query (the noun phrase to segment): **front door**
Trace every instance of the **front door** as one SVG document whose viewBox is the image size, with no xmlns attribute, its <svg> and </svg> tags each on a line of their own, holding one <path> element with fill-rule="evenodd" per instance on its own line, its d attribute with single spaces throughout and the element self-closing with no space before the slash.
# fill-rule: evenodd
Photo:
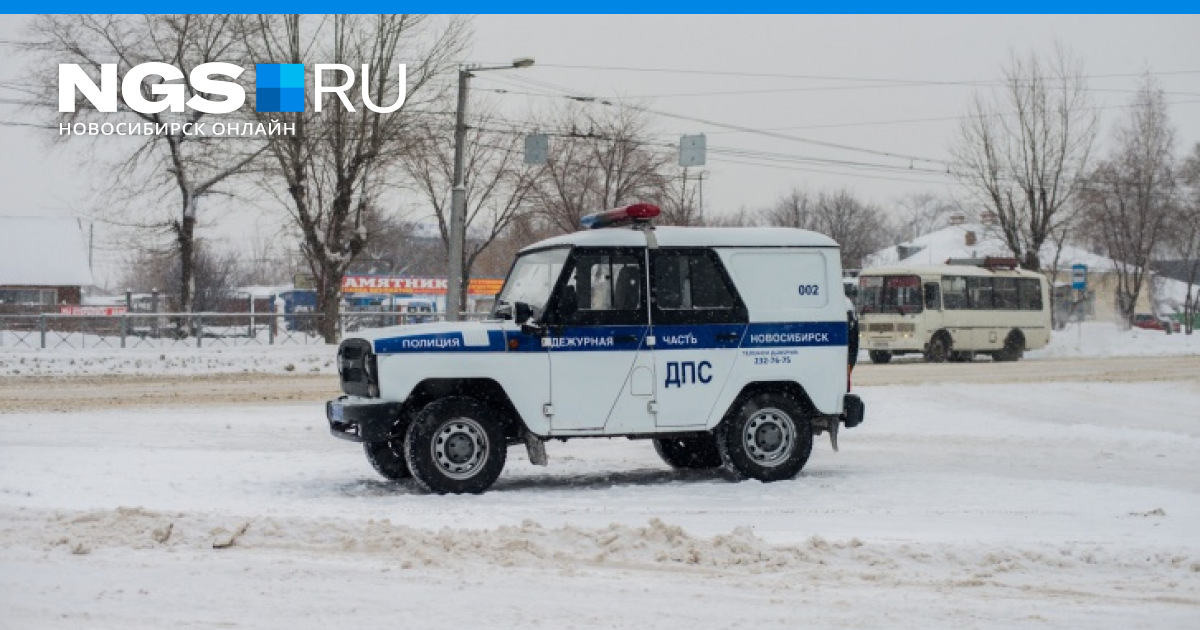
<svg viewBox="0 0 1200 630">
<path fill-rule="evenodd" d="M 577 248 L 573 251 L 566 273 L 547 314 L 547 344 L 550 360 L 552 416 L 550 425 L 554 431 L 601 431 L 615 413 L 621 425 L 654 425 L 649 404 L 653 395 L 653 382 L 645 344 L 648 328 L 645 249 Z"/>
</svg>

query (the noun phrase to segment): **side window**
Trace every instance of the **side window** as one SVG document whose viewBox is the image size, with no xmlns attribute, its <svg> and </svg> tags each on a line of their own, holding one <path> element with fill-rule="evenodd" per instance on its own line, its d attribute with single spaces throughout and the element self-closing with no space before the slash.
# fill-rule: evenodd
<svg viewBox="0 0 1200 630">
<path fill-rule="evenodd" d="M 966 277 L 967 290 L 969 297 L 969 308 L 976 310 L 989 310 L 993 308 L 993 291 L 992 278 L 980 277 Z"/>
<path fill-rule="evenodd" d="M 942 279 L 942 288 L 944 307 L 948 310 L 961 310 L 969 308 L 968 296 L 966 284 L 966 278 L 961 277 L 947 276 Z"/>
<path fill-rule="evenodd" d="M 626 251 L 577 249 L 571 259 L 569 275 L 556 296 L 553 323 L 569 325 L 637 325 L 646 322 L 643 254 L 635 251 Z"/>
<path fill-rule="evenodd" d="M 748 320 L 745 308 L 723 271 L 715 254 L 707 250 L 655 250 L 651 252 L 654 284 L 653 314 L 655 323 L 666 324 L 743 323 Z"/>
<path fill-rule="evenodd" d="M 1019 279 L 1013 278 L 993 278 L 995 308 L 1002 310 L 1018 310 L 1020 306 L 1017 283 Z"/>
<path fill-rule="evenodd" d="M 1018 279 L 1019 290 L 1020 310 L 1033 310 L 1038 311 L 1043 310 L 1043 305 L 1041 287 L 1040 282 L 1036 279 Z"/>
<path fill-rule="evenodd" d="M 939 284 L 935 282 L 931 283 L 925 283 L 924 287 L 925 291 L 924 299 L 925 301 L 925 308 L 931 310 L 937 310 L 941 308 L 941 301 L 940 297 Z"/>
</svg>

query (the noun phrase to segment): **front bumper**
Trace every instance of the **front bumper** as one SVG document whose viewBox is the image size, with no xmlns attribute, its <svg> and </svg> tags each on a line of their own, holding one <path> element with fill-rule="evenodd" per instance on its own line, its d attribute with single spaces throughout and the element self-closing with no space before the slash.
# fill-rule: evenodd
<svg viewBox="0 0 1200 630">
<path fill-rule="evenodd" d="M 345 396 L 326 402 L 326 414 L 331 434 L 339 438 L 356 442 L 380 442 L 391 438 L 400 417 L 401 403 Z"/>
<path fill-rule="evenodd" d="M 853 428 L 861 424 L 865 416 L 865 405 L 857 395 L 851 394 L 846 394 L 844 398 L 844 411 L 840 419 L 846 428 Z"/>
</svg>

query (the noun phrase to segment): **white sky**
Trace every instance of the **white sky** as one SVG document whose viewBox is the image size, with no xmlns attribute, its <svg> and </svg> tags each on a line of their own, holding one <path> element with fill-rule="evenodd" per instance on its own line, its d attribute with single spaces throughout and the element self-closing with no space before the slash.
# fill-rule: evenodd
<svg viewBox="0 0 1200 630">
<path fill-rule="evenodd" d="M 1139 79 L 1134 75 L 1146 70 L 1158 72 L 1178 133 L 1180 152 L 1200 140 L 1200 16 L 879 16 L 480 16 L 474 19 L 475 42 L 470 61 L 504 62 L 523 55 L 538 59 L 535 68 L 478 75 L 473 97 L 498 99 L 510 116 L 521 117 L 530 108 L 559 100 L 513 94 L 499 95 L 483 90 L 503 88 L 518 92 L 556 92 L 548 87 L 517 84 L 520 78 L 564 87 L 578 94 L 636 97 L 649 109 L 754 129 L 793 127 L 782 134 L 900 154 L 947 160 L 947 145 L 975 87 L 962 83 L 995 81 L 1012 50 L 1049 52 L 1057 38 L 1083 60 L 1101 114 L 1103 147 Z M 846 186 L 884 206 L 906 192 L 956 190 L 947 177 L 931 173 L 893 173 L 826 165 L 778 164 L 772 167 L 733 164 L 710 152 L 704 202 L 709 213 L 763 206 L 796 184 L 820 188 Z M 51 146 L 47 139 L 57 131 L 0 125 L 0 165 L 4 186 L 0 214 L 83 216 L 93 207 L 93 187 L 105 176 L 78 160 L 71 144 Z M 663 143 L 676 142 L 680 133 L 707 133 L 710 148 L 733 148 L 807 157 L 907 166 L 905 161 L 745 133 L 695 122 L 655 117 Z M 222 220 L 208 235 L 236 242 L 258 221 L 274 221 L 240 209 Z M 10 45 L 0 45 L 0 83 L 20 81 L 26 67 Z M 23 95 L 0 86 L 0 121 L 36 121 L 35 114 L 8 102 Z M 0 41 L 19 39 L 27 17 L 0 16 Z M 554 67 L 567 65 L 689 70 L 695 73 L 633 72 Z M 745 76 L 752 73 L 841 78 L 824 79 Z M 942 85 L 892 86 L 897 81 L 948 82 Z M 713 92 L 736 92 L 722 95 L 667 96 Z M 97 258 L 113 260 L 113 251 Z"/>
</svg>

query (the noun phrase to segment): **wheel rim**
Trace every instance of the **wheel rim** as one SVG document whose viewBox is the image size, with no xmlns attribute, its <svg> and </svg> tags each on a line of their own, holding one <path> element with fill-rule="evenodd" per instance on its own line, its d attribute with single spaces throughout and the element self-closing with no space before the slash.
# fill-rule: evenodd
<svg viewBox="0 0 1200 630">
<path fill-rule="evenodd" d="M 796 440 L 796 428 L 790 416 L 778 409 L 766 408 L 756 412 L 745 425 L 742 434 L 743 444 L 746 451 L 754 462 L 764 467 L 773 467 L 781 464 L 788 459 L 794 449 Z"/>
<path fill-rule="evenodd" d="M 431 447 L 433 458 L 442 474 L 454 479 L 466 479 L 475 475 L 486 464 L 488 457 L 489 445 L 486 433 L 477 421 L 467 418 L 456 418 L 442 424 L 433 438 Z"/>
</svg>

